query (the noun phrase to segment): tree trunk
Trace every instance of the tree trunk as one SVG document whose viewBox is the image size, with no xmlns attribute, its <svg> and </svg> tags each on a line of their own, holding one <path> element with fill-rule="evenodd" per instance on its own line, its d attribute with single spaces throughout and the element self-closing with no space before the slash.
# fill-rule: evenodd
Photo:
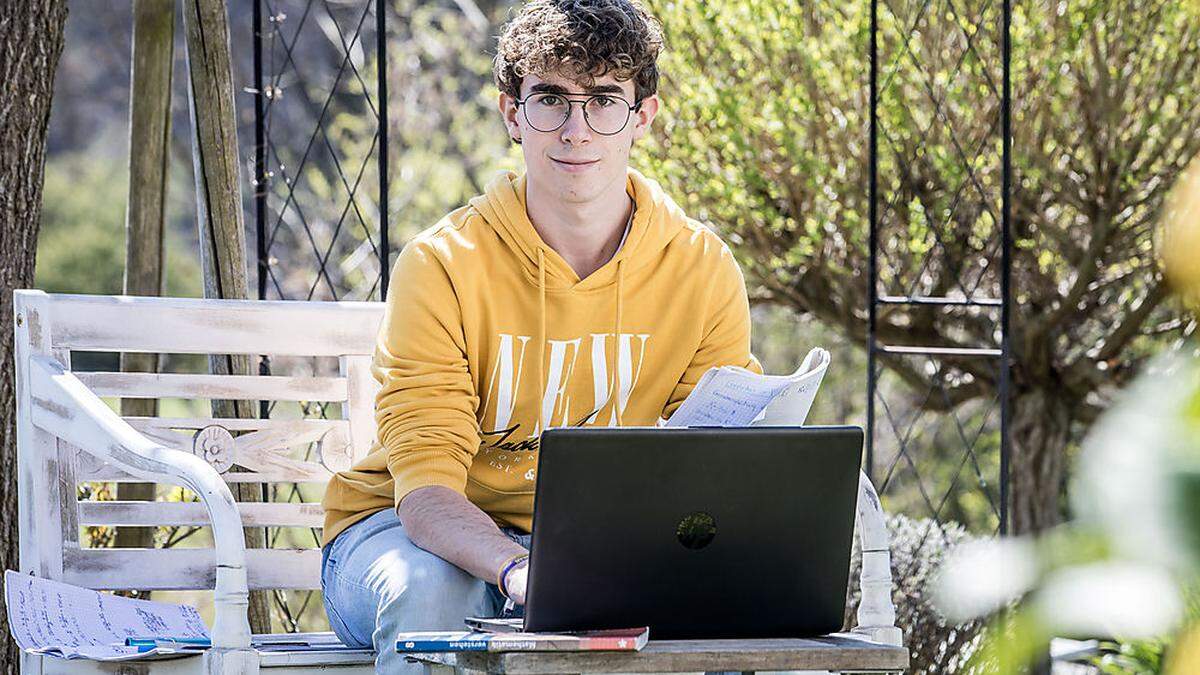
<svg viewBox="0 0 1200 675">
<path fill-rule="evenodd" d="M 46 140 L 55 72 L 62 50 L 67 9 L 65 0 L 29 0 L 20 3 L 0 2 L 0 101 L 0 409 L 4 418 L 0 449 L 0 474 L 6 482 L 0 498 L 0 547 L 4 569 L 18 569 L 16 458 L 12 306 L 13 289 L 33 286 L 41 207 Z M 0 609 L 0 633 L 3 644 L 2 666 L 5 673 L 18 673 L 19 654 L 8 634 L 7 609 Z"/>
<path fill-rule="evenodd" d="M 1009 470 L 1010 520 L 1012 534 L 1027 534 L 1041 531 L 1058 524 L 1061 519 L 1060 499 L 1065 467 L 1066 450 L 1070 437 L 1072 404 L 1057 392 L 1049 389 L 1016 391 L 1012 403 L 1011 440 L 1012 453 Z"/>
<path fill-rule="evenodd" d="M 164 228 L 168 173 L 174 36 L 174 0 L 134 0 L 134 12 L 131 80 L 129 196 L 126 221 L 126 256 L 124 291 L 127 295 L 156 296 L 162 295 L 164 278 Z M 145 527 L 118 527 L 115 545 L 120 548 L 152 548 L 154 528 Z M 143 353 L 122 353 L 121 372 L 158 372 L 158 355 Z M 155 483 L 119 483 L 116 496 L 123 501 L 152 501 L 155 497 Z M 155 417 L 158 413 L 157 399 L 121 399 L 122 416 Z"/>
</svg>

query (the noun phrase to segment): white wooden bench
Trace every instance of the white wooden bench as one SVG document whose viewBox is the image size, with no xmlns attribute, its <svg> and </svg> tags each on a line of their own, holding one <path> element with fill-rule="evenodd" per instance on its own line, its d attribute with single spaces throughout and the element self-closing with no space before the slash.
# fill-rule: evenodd
<svg viewBox="0 0 1200 675">
<path fill-rule="evenodd" d="M 320 528 L 319 487 L 300 493 L 309 503 L 235 503 L 228 485 L 236 482 L 323 485 L 333 472 L 348 467 L 368 451 L 374 437 L 374 398 L 377 386 L 368 369 L 384 307 L 378 303 L 302 303 L 63 295 L 20 289 L 15 296 L 20 572 L 94 589 L 213 590 L 214 621 L 211 631 L 214 647 L 199 657 L 121 666 L 23 655 L 22 673 L 97 672 L 165 672 L 252 673 L 261 669 L 371 671 L 374 655 L 369 651 L 259 652 L 252 648 L 247 612 L 249 589 L 319 589 L 320 551 L 316 546 L 300 549 L 245 549 L 242 526 Z M 274 363 L 322 361 L 330 372 L 264 376 L 72 372 L 72 352 L 140 352 L 162 354 L 235 354 L 271 356 Z M 882 646 L 902 644 L 894 623 L 886 529 L 875 491 L 865 482 L 858 513 L 865 554 L 857 635 Z M 214 419 L 206 413 L 188 417 L 122 418 L 101 398 L 210 399 L 333 403 L 334 419 Z M 213 544 L 211 548 L 92 549 L 81 546 L 80 527 L 88 525 L 209 527 Z M 126 502 L 78 500 L 77 485 L 91 481 L 153 482 L 187 487 L 200 502 Z M 829 667 L 858 671 L 843 652 Z M 247 470 L 228 471 L 233 463 Z"/>
</svg>

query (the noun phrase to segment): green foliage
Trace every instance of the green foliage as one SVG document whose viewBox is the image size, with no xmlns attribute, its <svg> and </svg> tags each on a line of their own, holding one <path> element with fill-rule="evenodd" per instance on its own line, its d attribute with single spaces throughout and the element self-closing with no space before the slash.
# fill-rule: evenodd
<svg viewBox="0 0 1200 675">
<path fill-rule="evenodd" d="M 866 70 L 862 38 L 868 5 L 833 3 L 797 7 L 790 3 L 747 1 L 723 3 L 661 2 L 652 4 L 667 33 L 668 49 L 662 60 L 663 75 L 661 126 L 644 160 L 652 173 L 669 185 L 692 216 L 716 224 L 739 252 L 744 269 L 775 296 L 815 257 L 832 248 L 865 250 L 866 211 L 851 184 L 861 176 L 860 160 L 865 156 L 862 91 Z M 849 273 L 842 265 L 830 264 L 829 274 L 838 278 Z"/>
<path fill-rule="evenodd" d="M 982 634 L 983 638 L 977 650 L 971 654 L 966 667 L 967 672 L 995 675 L 1012 675 L 1029 672 L 1027 665 L 1035 662 L 1049 651 L 1048 631 L 1031 612 L 1017 610 L 1000 616 L 986 627 Z"/>
<path fill-rule="evenodd" d="M 694 216 L 715 224 L 730 240 L 760 294 L 855 334 L 861 333 L 866 301 L 869 4 L 735 0 L 719 3 L 660 0 L 651 3 L 667 32 L 660 130 L 639 160 L 671 186 Z M 1082 399 L 1100 387 L 1093 381 L 1075 381 L 1075 370 L 1096 365 L 1092 348 L 1104 342 L 1141 298 L 1160 303 L 1151 244 L 1153 219 L 1166 187 L 1200 145 L 1200 71 L 1196 67 L 1200 29 L 1189 12 L 1173 2 L 1141 6 L 1117 0 L 1064 4 L 1025 0 L 1014 6 L 1013 31 L 1016 276 L 1025 334 L 1052 352 L 1046 364 L 1029 359 L 1030 376 L 1042 378 L 1041 368 L 1061 368 L 1068 376 L 1066 395 Z M 994 252 L 1000 204 L 999 84 L 1000 76 L 999 6 L 967 6 L 943 16 L 915 2 L 883 2 L 880 9 L 881 292 L 928 294 L 998 293 Z M 931 316 L 898 308 L 881 314 L 881 337 L 885 342 L 973 346 L 993 341 L 991 322 L 967 314 Z M 1103 355 L 1119 362 L 1144 356 L 1134 332 L 1119 337 L 1131 349 Z M 963 363 L 953 365 L 990 382 L 996 375 Z"/>
<path fill-rule="evenodd" d="M 125 213 L 128 191 L 128 169 L 123 163 L 115 166 L 112 158 L 92 151 L 54 156 L 46 163 L 42 217 L 35 282 L 37 287 L 48 292 L 73 293 L 120 294 L 122 290 L 125 260 Z M 191 297 L 200 296 L 201 290 L 198 254 L 175 229 L 167 227 L 166 295 Z M 174 196 L 169 192 L 169 200 L 190 199 L 190 191 L 184 196 Z M 176 180 L 175 195 L 183 194 Z"/>
<path fill-rule="evenodd" d="M 1092 661 L 1103 675 L 1139 675 L 1163 672 L 1166 642 L 1162 640 L 1145 640 L 1122 643 L 1116 642 L 1105 642 L 1100 646 L 1108 652 Z"/>
<path fill-rule="evenodd" d="M 124 243 L 123 228 L 127 179 L 125 171 L 114 171 L 107 163 L 90 160 L 86 153 L 72 156 L 58 157 L 47 163 L 36 275 L 37 287 L 50 292 L 93 293 L 117 294 L 121 292 L 124 264 Z"/>
<path fill-rule="evenodd" d="M 1185 408 L 1185 418 L 1188 424 L 1194 429 L 1200 431 L 1200 386 L 1197 386 L 1195 391 L 1190 398 Z"/>
<path fill-rule="evenodd" d="M 480 2 L 481 15 L 472 19 L 456 3 L 397 0 L 395 8 L 403 20 L 389 50 L 393 87 L 391 91 L 394 153 L 392 202 L 404 239 L 433 224 L 441 217 L 481 192 L 488 181 L 498 170 L 520 168 L 519 147 L 512 144 L 497 112 L 497 91 L 492 83 L 491 62 L 495 37 L 511 2 Z"/>
</svg>

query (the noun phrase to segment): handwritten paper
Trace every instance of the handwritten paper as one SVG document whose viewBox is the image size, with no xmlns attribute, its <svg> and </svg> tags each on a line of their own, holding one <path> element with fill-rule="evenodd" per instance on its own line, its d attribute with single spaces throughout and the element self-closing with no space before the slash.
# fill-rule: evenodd
<svg viewBox="0 0 1200 675">
<path fill-rule="evenodd" d="M 5 594 L 10 631 L 18 646 L 30 653 L 73 659 L 82 658 L 108 661 L 192 654 L 196 651 L 161 647 L 145 652 L 124 645 L 126 637 L 163 637 L 208 638 L 208 632 L 196 608 L 191 606 L 125 598 L 7 570 L 5 574 Z"/>
<path fill-rule="evenodd" d="M 787 385 L 771 401 L 752 424 L 756 426 L 789 425 L 803 425 L 806 419 L 831 359 L 829 353 L 825 349 L 813 348 L 795 374 L 787 377 Z"/>
<path fill-rule="evenodd" d="M 731 427 L 781 425 L 803 425 L 830 361 L 829 353 L 825 349 L 813 348 L 808 354 L 796 372 L 785 376 L 760 375 L 744 368 L 729 366 L 709 369 L 701 378 L 689 396 L 666 423 L 667 427 L 710 426 Z"/>
</svg>

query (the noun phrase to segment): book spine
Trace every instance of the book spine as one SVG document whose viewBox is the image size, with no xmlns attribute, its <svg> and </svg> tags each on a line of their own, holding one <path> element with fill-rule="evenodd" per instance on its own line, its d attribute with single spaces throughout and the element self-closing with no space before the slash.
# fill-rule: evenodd
<svg viewBox="0 0 1200 675">
<path fill-rule="evenodd" d="M 559 635 L 530 638 L 513 637 L 509 634 L 496 634 L 483 639 L 473 639 L 457 640 L 437 639 L 397 640 L 396 651 L 402 653 L 486 651 L 495 652 L 540 652 L 563 651 L 634 651 L 645 645 L 645 636 L 569 636 Z"/>
<path fill-rule="evenodd" d="M 502 639 L 500 640 L 494 640 L 489 644 L 490 651 L 497 652 L 518 652 L 541 651 L 554 651 L 567 648 L 545 642 L 547 641 L 511 639 Z"/>
<path fill-rule="evenodd" d="M 555 636 L 555 639 L 515 640 L 494 640 L 489 647 L 493 651 L 532 651 L 539 652 L 562 651 L 632 651 L 637 649 L 637 639 L 625 637 L 575 637 Z"/>
<path fill-rule="evenodd" d="M 401 653 L 436 652 L 489 651 L 489 640 L 405 640 L 397 642 L 396 650 Z"/>
</svg>

